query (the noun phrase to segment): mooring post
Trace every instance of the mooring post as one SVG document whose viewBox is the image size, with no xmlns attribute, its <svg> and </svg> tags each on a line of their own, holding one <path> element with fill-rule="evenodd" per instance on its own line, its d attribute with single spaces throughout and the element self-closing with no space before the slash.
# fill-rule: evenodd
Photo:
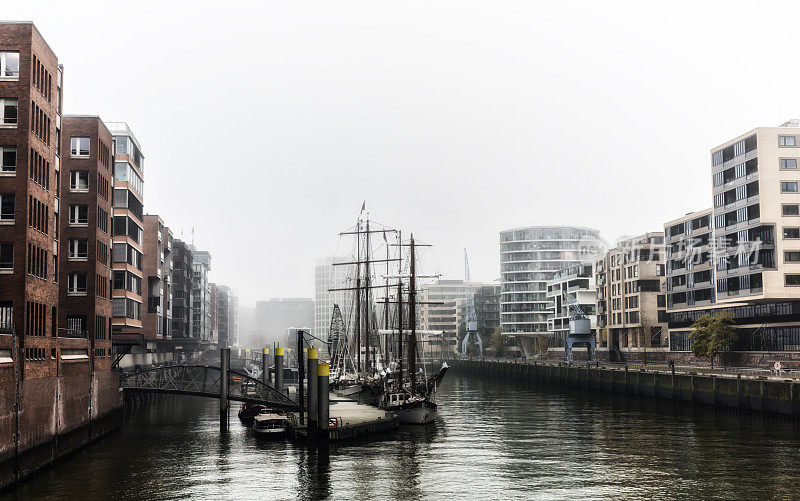
<svg viewBox="0 0 800 501">
<path fill-rule="evenodd" d="M 317 387 L 318 401 L 317 410 L 319 437 L 323 440 L 328 440 L 329 416 L 329 364 L 318 364 L 318 382 Z"/>
<path fill-rule="evenodd" d="M 269 364 L 269 348 L 262 348 L 262 380 L 266 385 L 270 385 Z"/>
<path fill-rule="evenodd" d="M 299 411 L 299 422 L 301 426 L 304 424 L 304 408 L 306 405 L 304 394 L 305 365 L 304 356 L 304 331 L 301 329 L 297 329 L 297 341 L 298 349 L 297 347 L 298 379 L 298 403 L 300 408 Z"/>
<path fill-rule="evenodd" d="M 221 348 L 220 373 L 220 432 L 227 432 L 228 428 L 228 392 L 229 374 L 230 352 L 230 348 Z"/>
<path fill-rule="evenodd" d="M 279 392 L 283 393 L 284 365 L 284 348 L 279 347 L 275 349 L 275 387 Z"/>
<path fill-rule="evenodd" d="M 307 360 L 308 370 L 307 408 L 308 410 L 308 429 L 310 434 L 314 432 L 318 419 L 317 414 L 319 393 L 320 389 L 318 386 L 318 348 L 309 348 Z"/>
</svg>

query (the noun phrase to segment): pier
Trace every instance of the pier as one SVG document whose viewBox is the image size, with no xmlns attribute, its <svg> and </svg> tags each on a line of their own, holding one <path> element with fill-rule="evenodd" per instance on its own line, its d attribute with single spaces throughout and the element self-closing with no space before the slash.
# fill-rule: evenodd
<svg viewBox="0 0 800 501">
<path fill-rule="evenodd" d="M 751 375 L 721 370 L 714 373 L 703 373 L 704 368 L 683 368 L 677 371 L 675 367 L 657 366 L 653 367 L 641 366 L 636 367 L 607 365 L 592 363 L 572 364 L 536 361 L 478 359 L 480 360 L 453 360 L 449 362 L 454 371 L 530 382 L 534 384 L 574 388 L 623 394 L 639 397 L 669 400 L 688 404 L 716 407 L 751 413 L 780 415 L 796 419 L 800 418 L 800 379 Z"/>
</svg>

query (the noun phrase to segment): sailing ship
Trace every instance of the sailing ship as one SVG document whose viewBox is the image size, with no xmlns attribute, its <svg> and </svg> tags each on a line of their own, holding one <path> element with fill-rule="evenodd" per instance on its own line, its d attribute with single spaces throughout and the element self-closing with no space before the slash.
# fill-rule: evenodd
<svg viewBox="0 0 800 501">
<path fill-rule="evenodd" d="M 354 230 L 341 233 L 356 237 L 355 261 L 335 262 L 335 266 L 350 266 L 354 273 L 354 286 L 328 289 L 332 291 L 354 291 L 354 320 L 349 331 L 338 306 L 334 308 L 329 335 L 329 347 L 331 359 L 331 389 L 362 403 L 376 405 L 398 414 L 402 423 L 424 424 L 434 420 L 438 406 L 435 401 L 435 393 L 448 368 L 445 363 L 434 375 L 427 377 L 424 359 L 420 364 L 418 335 L 432 333 L 417 330 L 417 285 L 418 278 L 416 249 L 421 245 L 415 242 L 413 235 L 408 243 L 402 242 L 402 233 L 393 229 L 371 226 L 368 214 L 364 221 L 359 217 Z M 386 253 L 377 258 L 371 246 L 373 233 L 382 233 Z M 382 265 L 385 270 L 382 284 L 375 285 L 375 268 Z M 383 306 L 382 329 L 376 328 L 380 324 L 375 307 L 379 303 Z M 373 300 L 373 290 L 385 293 L 380 300 Z M 404 266 L 403 248 L 408 248 L 407 271 Z M 389 236 L 397 243 L 389 244 Z M 396 295 L 389 294 L 394 288 Z M 395 323 L 391 318 L 393 312 Z"/>
</svg>

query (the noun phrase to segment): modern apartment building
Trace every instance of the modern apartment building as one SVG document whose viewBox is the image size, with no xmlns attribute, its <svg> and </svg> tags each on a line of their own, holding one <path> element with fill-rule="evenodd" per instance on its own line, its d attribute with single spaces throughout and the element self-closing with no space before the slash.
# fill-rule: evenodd
<svg viewBox="0 0 800 501">
<path fill-rule="evenodd" d="M 95 370 L 110 370 L 112 354 L 111 327 L 112 304 L 111 297 L 112 236 L 113 139 L 110 132 L 99 117 L 87 116 L 63 116 L 62 121 L 61 140 L 63 184 L 59 203 L 69 217 L 54 217 L 58 228 L 56 235 L 59 239 L 58 259 L 54 260 L 54 269 L 59 275 L 60 292 L 59 302 L 58 337 L 88 340 L 91 363 Z M 82 355 L 86 348 L 81 340 L 81 346 L 75 345 L 69 348 L 73 355 Z"/>
<path fill-rule="evenodd" d="M 485 285 L 477 287 L 474 291 L 474 303 L 476 314 L 478 321 L 478 330 L 483 342 L 485 346 L 494 330 L 499 327 L 501 322 L 500 309 L 500 285 Z M 461 320 L 463 326 L 464 319 L 464 315 L 462 313 Z"/>
<path fill-rule="evenodd" d="M 315 308 L 313 298 L 272 298 L 268 301 L 257 301 L 256 306 L 256 329 L 266 344 L 277 341 L 284 345 L 288 342 L 294 343 L 294 340 L 288 340 L 288 329 L 295 327 L 311 327 L 314 323 Z"/>
<path fill-rule="evenodd" d="M 239 344 L 238 298 L 227 285 L 214 284 L 215 293 L 217 301 L 216 315 L 218 334 L 218 345 L 221 347 L 232 347 L 240 345 Z"/>
<path fill-rule="evenodd" d="M 761 127 L 751 130 L 712 149 L 711 153 L 713 246 L 713 266 L 710 270 L 715 288 L 711 301 L 689 305 L 681 309 L 682 303 L 673 303 L 669 313 L 670 349 L 674 352 L 690 351 L 691 347 L 689 336 L 691 324 L 703 314 L 726 310 L 734 314 L 739 335 L 731 350 L 741 354 L 740 364 L 756 363 L 767 354 L 772 358 L 788 356 L 800 350 L 800 248 L 800 172 L 800 121 L 792 120 L 777 127 Z"/>
<path fill-rule="evenodd" d="M 332 317 L 334 305 L 338 305 L 346 325 L 354 321 L 355 295 L 354 291 L 332 291 L 328 289 L 335 288 L 354 287 L 353 279 L 355 272 L 355 266 L 332 266 L 336 259 L 332 257 L 319 258 L 315 267 L 314 328 L 314 334 L 322 339 L 327 339 Z M 266 337 L 261 344 L 266 344 Z"/>
<path fill-rule="evenodd" d="M 440 279 L 433 283 L 423 285 L 421 293 L 418 297 L 421 301 L 420 307 L 419 324 L 420 329 L 435 332 L 439 331 L 443 333 L 440 337 L 423 336 L 422 342 L 430 346 L 431 351 L 438 353 L 454 353 L 459 351 L 460 347 L 458 343 L 459 331 L 464 329 L 464 309 L 467 297 L 476 293 L 479 288 L 491 286 L 483 283 L 466 283 L 462 280 L 446 280 Z"/>
<path fill-rule="evenodd" d="M 616 246 L 595 262 L 595 280 L 597 291 L 597 310 L 598 346 L 609 350 L 612 361 L 626 360 L 648 350 L 654 352 L 666 347 L 667 335 L 665 286 L 664 237 L 663 232 L 651 232 L 640 236 L 619 241 Z"/>
<path fill-rule="evenodd" d="M 107 125 L 115 140 L 114 174 L 113 253 L 114 257 L 112 294 L 113 298 L 113 311 L 112 328 L 115 344 L 134 344 L 142 341 L 143 277 L 143 158 L 138 140 L 125 122 L 112 122 Z"/>
<path fill-rule="evenodd" d="M 551 342 L 549 343 L 552 347 L 563 348 L 565 340 L 570 330 L 570 318 L 575 312 L 575 307 L 579 308 L 590 321 L 592 329 L 596 328 L 596 294 L 595 281 L 592 264 L 579 264 L 556 272 L 551 280 L 547 282 L 547 297 L 553 305 L 552 313 L 548 317 L 548 331 L 551 335 Z"/>
<path fill-rule="evenodd" d="M 144 241 L 143 272 L 146 283 L 147 308 L 143 315 L 143 332 L 145 340 L 164 339 L 172 339 L 172 321 L 171 302 L 172 242 L 173 238 L 171 230 L 166 226 L 160 215 L 144 215 Z"/>
<path fill-rule="evenodd" d="M 552 303 L 547 297 L 547 284 L 558 271 L 583 262 L 592 263 L 595 255 L 603 246 L 598 230 L 583 227 L 563 226 L 534 226 L 508 230 L 500 232 L 501 290 L 501 327 L 503 335 L 513 336 L 525 354 L 529 356 L 548 347 L 548 315 L 552 310 Z"/>
<path fill-rule="evenodd" d="M 193 270 L 192 293 L 192 329 L 193 337 L 196 337 L 204 342 L 211 343 L 216 342 L 211 329 L 211 302 L 210 283 L 208 279 L 208 275 L 211 268 L 211 252 L 198 250 L 193 248 Z"/>
<path fill-rule="evenodd" d="M 172 262 L 173 266 L 172 275 L 172 333 L 173 339 L 180 339 L 184 341 L 191 340 L 198 342 L 198 338 L 193 335 L 192 322 L 193 315 L 191 302 L 193 283 L 193 254 L 190 245 L 178 239 L 173 239 Z"/>
</svg>

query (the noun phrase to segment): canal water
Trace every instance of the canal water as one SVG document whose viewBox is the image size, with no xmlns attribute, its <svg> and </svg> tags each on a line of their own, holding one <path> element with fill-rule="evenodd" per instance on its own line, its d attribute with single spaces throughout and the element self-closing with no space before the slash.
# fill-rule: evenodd
<svg viewBox="0 0 800 501">
<path fill-rule="evenodd" d="M 193 397 L 172 397 L 143 406 L 126 417 L 123 430 L 56 464 L 0 499 L 82 499 L 388 499 L 478 499 L 791 499 L 800 496 L 800 428 L 793 424 L 694 409 L 578 391 L 548 391 L 517 383 L 450 374 L 446 377 L 439 394 L 440 419 L 436 426 L 405 428 L 369 441 L 336 447 L 324 452 L 284 442 L 269 442 L 257 438 L 232 415 L 230 435 L 219 436 L 216 401 Z"/>
</svg>

